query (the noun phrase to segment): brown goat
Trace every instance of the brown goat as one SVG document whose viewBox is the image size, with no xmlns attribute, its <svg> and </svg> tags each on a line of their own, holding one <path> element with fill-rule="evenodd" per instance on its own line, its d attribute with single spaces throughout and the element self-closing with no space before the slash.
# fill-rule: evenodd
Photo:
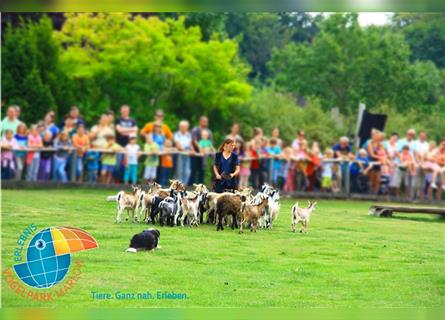
<svg viewBox="0 0 445 320">
<path fill-rule="evenodd" d="M 240 224 L 240 233 L 243 233 L 243 227 L 244 223 L 250 222 L 252 226 L 251 231 L 252 231 L 256 232 L 258 225 L 259 219 L 260 219 L 264 209 L 268 206 L 268 198 L 267 196 L 263 196 L 258 204 L 247 204 L 243 203 L 241 209 L 241 213 L 243 218 Z"/>
<path fill-rule="evenodd" d="M 216 213 L 218 219 L 217 230 L 224 230 L 223 223 L 223 218 L 230 215 L 232 216 L 232 224 L 231 228 L 234 229 L 237 227 L 237 222 L 239 218 L 240 220 L 241 206 L 246 199 L 245 195 L 241 194 L 224 194 L 217 198 Z"/>
</svg>

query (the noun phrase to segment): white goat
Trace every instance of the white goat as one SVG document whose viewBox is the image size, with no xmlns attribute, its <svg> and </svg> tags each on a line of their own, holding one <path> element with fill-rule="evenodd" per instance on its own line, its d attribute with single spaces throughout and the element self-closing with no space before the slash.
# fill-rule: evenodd
<svg viewBox="0 0 445 320">
<path fill-rule="evenodd" d="M 292 232 L 295 232 L 297 224 L 301 222 L 302 223 L 302 227 L 300 231 L 300 232 L 304 232 L 307 233 L 308 223 L 309 225 L 309 220 L 311 215 L 315 209 L 317 202 L 312 202 L 308 200 L 308 207 L 306 208 L 300 208 L 297 202 L 292 208 L 292 222 L 291 229 L 292 227 Z"/>
</svg>

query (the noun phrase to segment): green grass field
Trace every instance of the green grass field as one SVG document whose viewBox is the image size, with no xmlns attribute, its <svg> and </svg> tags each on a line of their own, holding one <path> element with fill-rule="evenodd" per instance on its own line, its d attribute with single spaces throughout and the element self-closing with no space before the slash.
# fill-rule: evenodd
<svg viewBox="0 0 445 320">
<path fill-rule="evenodd" d="M 320 201 L 311 221 L 308 234 L 290 233 L 290 209 L 294 201 L 283 200 L 279 218 L 272 230 L 261 230 L 256 233 L 247 232 L 241 235 L 229 228 L 217 233 L 215 226 L 202 225 L 197 228 L 161 228 L 161 249 L 154 252 L 125 253 L 131 235 L 145 229 L 146 225 L 123 223 L 115 224 L 115 204 L 104 201 L 111 191 L 76 190 L 2 191 L 2 270 L 12 266 L 14 244 L 25 227 L 34 222 L 40 230 L 48 226 L 76 226 L 92 234 L 99 243 L 100 249 L 73 253 L 73 262 L 80 258 L 84 263 L 81 278 L 67 294 L 53 302 L 41 303 L 19 297 L 2 281 L 2 303 L 4 307 L 20 306 L 123 307 L 308 307 L 352 306 L 357 307 L 420 307 L 443 306 L 445 301 L 444 221 L 435 216 L 425 215 L 398 215 L 393 218 L 377 218 L 368 215 L 369 202 Z M 154 291 L 187 293 L 187 300 L 92 300 L 92 291 L 108 293 Z"/>
</svg>

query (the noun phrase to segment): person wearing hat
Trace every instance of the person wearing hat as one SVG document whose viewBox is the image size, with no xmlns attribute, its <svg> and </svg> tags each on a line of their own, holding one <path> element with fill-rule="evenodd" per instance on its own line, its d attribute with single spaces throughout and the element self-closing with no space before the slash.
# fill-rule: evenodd
<svg viewBox="0 0 445 320">
<path fill-rule="evenodd" d="M 160 109 L 158 109 L 155 114 L 155 120 L 151 122 L 146 123 L 144 127 L 140 130 L 140 134 L 142 135 L 146 135 L 151 133 L 155 130 L 154 129 L 155 124 L 160 125 L 161 125 L 162 129 L 162 132 L 166 139 L 171 140 L 173 139 L 173 134 L 169 126 L 164 123 L 163 122 L 164 116 L 164 112 Z"/>
</svg>

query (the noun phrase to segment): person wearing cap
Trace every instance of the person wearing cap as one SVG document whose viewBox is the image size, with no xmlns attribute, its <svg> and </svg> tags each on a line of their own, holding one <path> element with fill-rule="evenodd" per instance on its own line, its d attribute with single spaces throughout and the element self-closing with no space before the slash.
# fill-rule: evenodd
<svg viewBox="0 0 445 320">
<path fill-rule="evenodd" d="M 162 132 L 166 139 L 171 140 L 173 139 L 173 134 L 171 130 L 168 125 L 166 125 L 163 121 L 164 117 L 164 113 L 162 110 L 158 109 L 155 114 L 155 120 L 151 122 L 146 123 L 144 127 L 140 130 L 140 134 L 143 135 L 149 134 L 153 132 L 155 124 L 160 125 L 161 125 L 162 129 Z"/>
</svg>

